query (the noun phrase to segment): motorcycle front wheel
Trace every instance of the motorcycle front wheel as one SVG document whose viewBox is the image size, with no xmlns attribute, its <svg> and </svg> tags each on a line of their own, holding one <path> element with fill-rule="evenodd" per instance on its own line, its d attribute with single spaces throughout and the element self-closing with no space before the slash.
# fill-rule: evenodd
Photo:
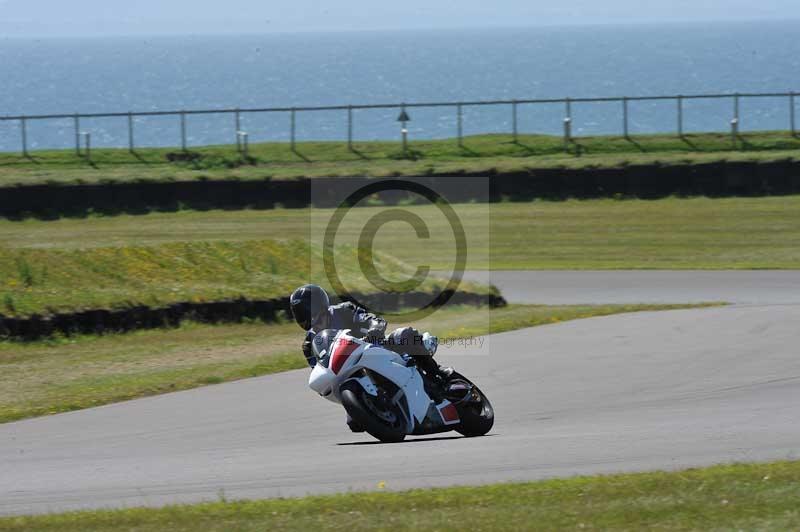
<svg viewBox="0 0 800 532">
<path fill-rule="evenodd" d="M 406 435 L 405 428 L 405 419 L 399 406 L 391 403 L 386 396 L 381 394 L 377 397 L 368 394 L 357 382 L 348 382 L 341 388 L 341 402 L 350 417 L 357 422 L 371 435 L 380 441 L 386 443 L 396 443 L 404 440 Z"/>
</svg>

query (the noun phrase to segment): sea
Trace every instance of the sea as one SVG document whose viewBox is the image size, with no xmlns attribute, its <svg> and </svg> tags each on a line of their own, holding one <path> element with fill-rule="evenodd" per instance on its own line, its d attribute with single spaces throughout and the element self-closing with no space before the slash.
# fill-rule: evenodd
<svg viewBox="0 0 800 532">
<path fill-rule="evenodd" d="M 24 115 L 377 104 L 464 101 L 800 91 L 800 21 L 767 22 L 404 31 L 206 36 L 29 39 L 0 37 L 0 116 Z M 613 103 L 576 103 L 571 108 L 575 135 L 614 134 L 622 130 L 621 104 Z M 789 98 L 742 99 L 740 111 L 742 130 L 789 129 Z M 347 111 L 297 112 L 295 126 L 297 140 L 344 140 L 347 135 Z M 409 108 L 410 139 L 446 138 L 456 136 L 458 120 L 454 107 Z M 686 100 L 684 107 L 685 131 L 726 131 L 733 115 L 732 100 Z M 676 102 L 630 102 L 629 113 L 630 133 L 672 132 L 676 129 Z M 235 142 L 235 124 L 230 114 L 188 116 L 185 131 L 190 146 Z M 507 133 L 512 129 L 512 111 L 509 106 L 467 106 L 462 109 L 462 134 Z M 396 139 L 399 135 L 398 108 L 353 111 L 354 140 Z M 521 133 L 560 134 L 566 112 L 563 104 L 530 104 L 517 107 L 517 126 Z M 75 140 L 72 119 L 27 121 L 28 149 L 71 148 Z M 181 121 L 176 117 L 136 117 L 134 124 L 136 146 L 179 146 Z M 290 113 L 244 113 L 240 125 L 252 142 L 290 140 Z M 93 146 L 128 146 L 128 127 L 126 118 L 82 119 L 80 129 L 91 133 Z M 21 143 L 21 127 L 18 121 L 0 121 L 0 151 L 18 151 Z"/>
</svg>

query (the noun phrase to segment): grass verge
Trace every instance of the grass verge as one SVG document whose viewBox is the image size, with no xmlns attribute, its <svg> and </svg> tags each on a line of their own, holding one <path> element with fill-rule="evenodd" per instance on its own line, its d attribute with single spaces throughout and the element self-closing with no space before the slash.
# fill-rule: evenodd
<svg viewBox="0 0 800 532">
<path fill-rule="evenodd" d="M 736 464 L 674 472 L 658 472 L 575 478 L 526 483 L 411 491 L 399 493 L 378 492 L 304 498 L 300 499 L 210 503 L 153 509 L 104 510 L 33 517 L 0 518 L 0 530 L 21 531 L 97 532 L 102 531 L 212 531 L 399 530 L 465 530 L 491 531 L 544 530 L 795 530 L 800 528 L 800 462 L 776 462 L 765 464 Z"/>
<path fill-rule="evenodd" d="M 800 196 L 756 198 L 627 200 L 604 199 L 485 204 L 461 204 L 452 206 L 462 221 L 468 241 L 468 269 L 799 269 L 800 261 Z M 313 229 L 321 232 L 333 213 L 326 209 L 280 209 L 265 211 L 224 211 L 159 213 L 137 216 L 95 217 L 44 222 L 35 220 L 16 222 L 0 220 L 0 256 L 35 249 L 67 249 L 118 246 L 148 246 L 176 242 L 257 240 L 272 235 L 307 241 Z M 454 250 L 452 231 L 435 207 L 404 206 L 422 218 L 430 228 L 431 237 L 422 244 L 406 224 L 385 224 L 375 241 L 375 250 L 390 255 L 399 256 L 410 265 L 428 265 L 435 269 L 450 269 Z M 345 217 L 338 236 L 344 244 L 356 246 L 364 221 L 380 211 L 381 207 L 358 208 L 358 217 Z M 13 258 L 5 266 L 11 277 L 0 279 L 0 292 L 4 282 L 18 277 Z"/>
<path fill-rule="evenodd" d="M 420 141 L 412 142 L 409 157 L 404 157 L 397 142 L 359 142 L 351 152 L 343 142 L 300 142 L 294 151 L 286 143 L 264 143 L 251 145 L 249 158 L 242 158 L 232 146 L 212 146 L 192 148 L 186 154 L 175 149 L 143 148 L 132 154 L 123 149 L 93 149 L 91 162 L 79 157 L 71 150 L 39 151 L 27 157 L 10 153 L 0 154 L 0 186 L 57 182 L 151 181 L 189 180 L 209 178 L 274 179 L 326 176 L 386 176 L 448 174 L 460 172 L 521 172 L 532 168 L 597 166 L 617 167 L 629 164 L 707 162 L 725 160 L 769 161 L 797 157 L 800 140 L 787 132 L 753 132 L 744 134 L 734 143 L 729 134 L 701 133 L 679 137 L 672 135 L 645 135 L 628 138 L 616 136 L 583 137 L 575 140 L 566 154 L 561 136 L 522 135 L 515 141 L 510 135 L 483 135 L 467 137 L 461 147 L 455 139 Z"/>
<path fill-rule="evenodd" d="M 300 351 L 302 333 L 293 322 L 267 325 L 256 323 L 216 326 L 187 323 L 176 329 L 140 331 L 122 335 L 71 337 L 30 343 L 0 342 L 0 422 L 81 409 L 124 400 L 306 367 Z M 686 308 L 675 305 L 536 306 L 512 305 L 499 309 L 456 307 L 446 308 L 422 320 L 408 324 L 444 337 L 488 334 L 568 320 L 626 312 Z M 444 349 L 440 357 L 447 357 Z"/>
<path fill-rule="evenodd" d="M 161 307 L 178 302 L 200 303 L 238 299 L 263 300 L 288 296 L 293 289 L 313 279 L 326 286 L 325 275 L 318 271 L 323 263 L 321 249 L 304 241 L 251 240 L 242 242 L 178 242 L 149 246 L 122 246 L 64 250 L 50 249 L 0 250 L 0 316 L 52 315 L 61 312 L 102 309 L 119 309 L 137 306 Z M 365 278 L 358 266 L 359 249 L 351 245 L 336 249 L 338 273 L 351 291 L 371 294 L 375 289 Z M 406 264 L 387 255 L 378 254 L 375 266 L 393 275 L 410 277 L 413 272 Z M 418 288 L 424 292 L 439 292 L 446 281 L 430 278 Z M 489 288 L 471 284 L 461 288 L 487 294 Z"/>
</svg>

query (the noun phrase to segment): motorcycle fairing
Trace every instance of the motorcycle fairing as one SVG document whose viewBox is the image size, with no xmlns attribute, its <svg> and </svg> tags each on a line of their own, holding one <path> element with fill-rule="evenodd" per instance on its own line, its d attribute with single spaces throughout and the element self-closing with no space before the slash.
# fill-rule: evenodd
<svg viewBox="0 0 800 532">
<path fill-rule="evenodd" d="M 399 355 L 391 351 L 373 345 L 368 353 L 364 353 L 356 366 L 372 370 L 391 381 L 403 391 L 411 417 L 415 420 L 416 424 L 422 423 L 426 416 L 431 400 L 425 391 L 422 377 L 415 367 L 408 368 L 404 359 Z"/>
<path fill-rule="evenodd" d="M 373 345 L 349 335 L 349 329 L 339 333 L 332 349 L 333 354 L 328 360 L 319 362 L 313 369 L 309 378 L 309 387 L 325 398 L 333 402 L 340 403 L 339 391 L 343 383 L 354 380 L 369 394 L 377 395 L 377 387 L 364 369 L 373 371 L 395 384 L 400 391 L 394 400 L 401 401 L 404 396 L 406 405 L 402 405 L 409 415 L 407 432 L 411 433 L 423 425 L 430 426 L 441 426 L 451 424 L 444 421 L 444 417 L 434 404 L 425 390 L 422 376 L 415 367 L 408 367 L 404 358 L 396 353 L 379 346 Z M 337 356 L 337 347 L 346 346 L 347 350 L 338 355 L 336 372 L 331 368 L 333 356 Z"/>
</svg>

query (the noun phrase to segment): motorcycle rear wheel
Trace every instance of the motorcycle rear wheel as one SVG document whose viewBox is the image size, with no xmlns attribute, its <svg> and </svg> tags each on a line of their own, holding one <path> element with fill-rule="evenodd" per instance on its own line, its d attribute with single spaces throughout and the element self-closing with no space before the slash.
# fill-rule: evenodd
<svg viewBox="0 0 800 532">
<path fill-rule="evenodd" d="M 489 400 L 477 386 L 461 374 L 455 373 L 450 377 L 450 382 L 461 380 L 472 386 L 472 400 L 455 405 L 461 419 L 460 424 L 455 427 L 455 430 L 466 437 L 474 437 L 486 435 L 492 429 L 494 422 L 494 413 L 493 408 Z"/>
<path fill-rule="evenodd" d="M 348 382 L 341 389 L 341 402 L 350 417 L 357 422 L 371 435 L 380 441 L 386 443 L 394 443 L 403 441 L 406 435 L 405 428 L 405 419 L 399 406 L 381 400 L 370 395 L 356 382 Z"/>
</svg>

